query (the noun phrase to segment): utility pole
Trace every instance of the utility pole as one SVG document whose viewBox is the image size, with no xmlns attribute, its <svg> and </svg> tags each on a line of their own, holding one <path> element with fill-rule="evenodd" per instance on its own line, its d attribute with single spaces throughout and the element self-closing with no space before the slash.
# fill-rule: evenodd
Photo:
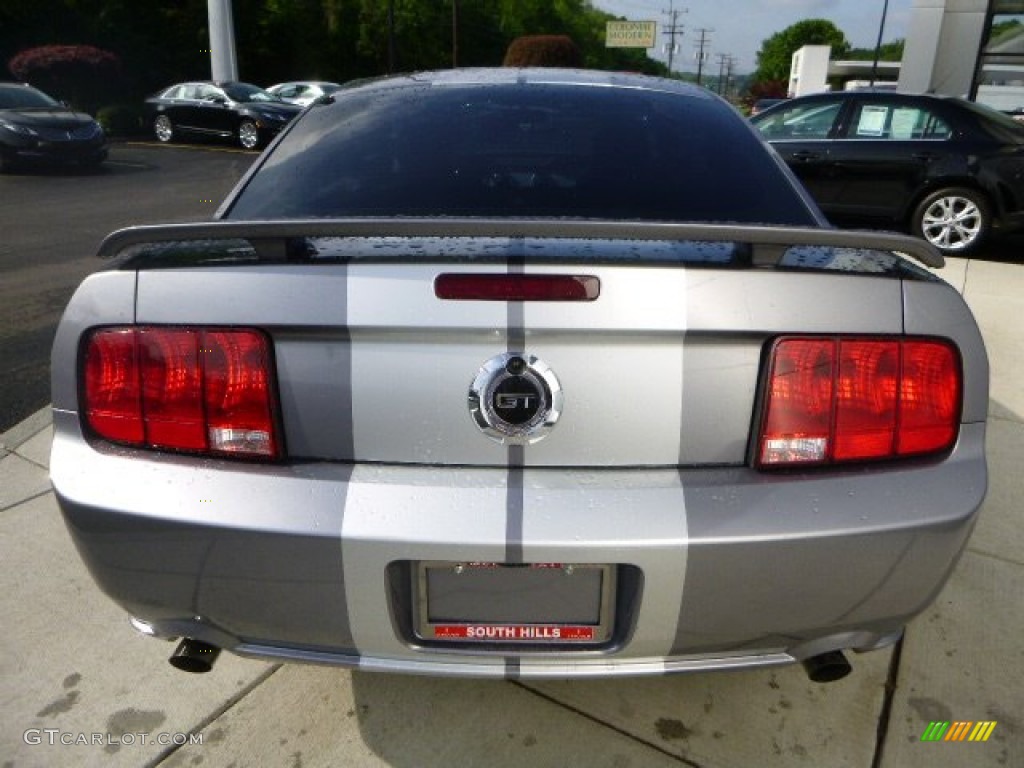
<svg viewBox="0 0 1024 768">
<path fill-rule="evenodd" d="M 874 87 L 877 75 L 880 53 L 886 20 L 888 5 L 888 0 L 884 0 L 883 8 L 874 55 L 870 81 L 870 87 Z"/>
<path fill-rule="evenodd" d="M 702 82 L 702 77 L 703 65 L 705 58 L 705 48 L 710 42 L 709 34 L 715 30 L 708 28 L 700 28 L 696 30 L 700 36 L 694 44 L 697 49 L 696 59 L 697 57 L 697 85 L 700 86 Z"/>
<path fill-rule="evenodd" d="M 669 19 L 669 24 L 663 27 L 662 32 L 669 35 L 669 43 L 667 44 L 668 60 L 667 64 L 669 72 L 671 75 L 673 64 L 673 59 L 676 46 L 675 40 L 677 35 L 682 36 L 684 28 L 684 26 L 677 23 L 679 14 L 687 13 L 688 9 L 678 10 L 674 9 L 674 0 L 670 0 L 670 7 L 668 11 L 662 11 Z"/>
<path fill-rule="evenodd" d="M 734 72 L 734 68 L 737 61 L 736 57 L 731 55 L 727 55 L 725 88 L 723 95 L 727 98 Z"/>
<path fill-rule="evenodd" d="M 719 72 L 717 88 L 716 92 L 721 96 L 723 93 L 723 86 L 727 61 L 731 58 L 729 54 L 723 53 L 716 54 L 719 62 Z"/>
</svg>

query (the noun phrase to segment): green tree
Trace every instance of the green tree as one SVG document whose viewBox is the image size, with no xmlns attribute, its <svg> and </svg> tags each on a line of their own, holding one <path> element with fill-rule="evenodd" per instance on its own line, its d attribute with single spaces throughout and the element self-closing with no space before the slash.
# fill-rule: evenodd
<svg viewBox="0 0 1024 768">
<path fill-rule="evenodd" d="M 788 80 L 790 74 L 792 55 L 804 45 L 828 45 L 832 47 L 832 55 L 836 58 L 843 58 L 851 48 L 843 32 L 830 21 L 822 19 L 808 19 L 794 24 L 764 40 L 756 56 L 757 66 L 753 76 L 754 81 Z"/>
<path fill-rule="evenodd" d="M 993 23 L 989 37 L 989 41 L 995 41 L 1004 36 L 1009 36 L 1010 33 L 1019 33 L 1022 25 L 1019 19 L 1009 19 L 1011 20 Z"/>
<path fill-rule="evenodd" d="M 522 35 L 567 35 L 580 47 L 585 67 L 665 74 L 664 65 L 648 57 L 643 49 L 610 49 L 605 46 L 605 23 L 615 17 L 595 9 L 587 0 L 232 0 L 240 78 L 261 85 L 292 79 L 325 79 L 341 81 L 382 74 L 389 70 L 389 49 L 393 39 L 397 71 L 478 66 L 500 66 L 510 41 Z M 50 45 L 90 45 L 115 53 L 123 63 L 120 92 L 111 96 L 112 101 L 136 101 L 174 82 L 210 77 L 210 63 L 207 0 L 0 0 L 0 79 L 8 79 L 3 67 L 18 53 L 29 48 Z M 388 4 L 394 6 L 394 25 L 389 24 Z"/>
<path fill-rule="evenodd" d="M 500 66 L 510 42 L 515 38 L 530 35 L 566 35 L 574 41 L 583 53 L 583 67 L 663 73 L 664 66 L 647 57 L 643 50 L 611 49 L 605 47 L 605 24 L 614 16 L 594 9 L 586 0 L 457 0 L 458 22 L 453 30 L 453 0 L 394 0 L 394 42 L 397 71 L 451 67 L 454 51 L 458 50 L 457 66 Z M 359 4 L 358 52 L 379 73 L 387 70 L 389 45 L 388 0 L 356 0 Z"/>
<path fill-rule="evenodd" d="M 879 49 L 879 61 L 902 61 L 905 44 L 905 40 L 900 38 L 881 45 Z M 875 57 L 875 48 L 856 48 L 848 51 L 843 58 L 850 60 L 860 60 L 873 61 Z"/>
</svg>

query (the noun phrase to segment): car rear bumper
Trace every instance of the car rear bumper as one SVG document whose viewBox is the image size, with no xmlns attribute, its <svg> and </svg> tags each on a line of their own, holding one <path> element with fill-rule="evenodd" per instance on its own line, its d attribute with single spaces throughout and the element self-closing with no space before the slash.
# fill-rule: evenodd
<svg viewBox="0 0 1024 768">
<path fill-rule="evenodd" d="M 254 465 L 159 455 L 90 445 L 81 437 L 76 414 L 56 411 L 52 462 L 54 487 L 73 539 L 100 587 L 156 636 L 191 636 L 248 656 L 426 674 L 535 677 L 637 674 L 781 664 L 834 650 L 878 648 L 896 639 L 905 623 L 935 599 L 966 543 L 985 492 L 984 424 L 966 425 L 954 453 L 942 461 L 918 463 L 884 471 L 764 475 L 746 469 L 518 470 L 334 464 Z M 420 561 L 463 563 L 605 563 L 621 565 L 614 637 L 598 647 L 496 646 L 425 642 L 415 636 L 410 615 L 417 598 L 400 565 Z"/>
</svg>

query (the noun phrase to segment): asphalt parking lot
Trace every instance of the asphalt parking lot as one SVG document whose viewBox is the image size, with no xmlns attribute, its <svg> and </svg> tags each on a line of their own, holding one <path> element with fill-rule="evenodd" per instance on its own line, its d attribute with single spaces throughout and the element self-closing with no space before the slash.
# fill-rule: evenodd
<svg viewBox="0 0 1024 768">
<path fill-rule="evenodd" d="M 80 280 L 105 264 L 94 256 L 99 243 L 111 230 L 137 224 L 208 219 L 219 203 L 258 155 L 212 144 L 197 148 L 133 142 L 113 144 L 109 159 L 97 174 L 59 168 L 34 168 L 0 176 L 0 316 L 0 432 L 8 428 L 49 402 L 49 349 L 60 314 Z"/>
<path fill-rule="evenodd" d="M 1024 444 L 1024 335 L 1017 319 L 1024 314 L 1024 268 L 1009 263 L 952 260 L 942 276 L 964 294 L 980 322 L 993 367 L 989 428 L 990 490 L 982 516 L 956 572 L 931 609 L 913 622 L 897 648 L 850 658 L 854 673 L 836 684 L 816 685 L 797 666 L 643 679 L 529 682 L 475 681 L 394 676 L 319 667 L 282 666 L 224 656 L 208 676 L 188 676 L 165 663 L 174 646 L 136 636 L 124 614 L 97 590 L 73 550 L 47 482 L 49 416 L 45 407 L 0 436 L 0 610 L 5 617 L 0 656 L 0 766 L 381 766 L 687 766 L 705 768 L 760 766 L 856 766 L 865 768 L 917 766 L 1024 766 L 1024 606 L 1024 533 L 1020 524 L 1024 482 L 1018 467 Z M 995 722 L 987 742 L 922 741 L 930 722 Z"/>
</svg>

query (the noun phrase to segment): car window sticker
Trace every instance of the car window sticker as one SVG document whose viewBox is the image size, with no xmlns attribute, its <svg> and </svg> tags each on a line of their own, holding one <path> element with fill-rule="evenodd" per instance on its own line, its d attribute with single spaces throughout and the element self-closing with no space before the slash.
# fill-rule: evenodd
<svg viewBox="0 0 1024 768">
<path fill-rule="evenodd" d="M 877 106 L 867 105 L 862 108 L 857 126 L 856 133 L 859 136 L 882 137 L 884 133 L 885 125 L 888 114 L 888 108 L 885 106 Z"/>
<path fill-rule="evenodd" d="M 920 138 L 921 134 L 919 126 L 923 121 L 925 114 L 919 109 L 915 107 L 899 107 L 894 110 L 891 125 L 891 138 L 895 140 L 908 140 L 914 138 Z"/>
</svg>

